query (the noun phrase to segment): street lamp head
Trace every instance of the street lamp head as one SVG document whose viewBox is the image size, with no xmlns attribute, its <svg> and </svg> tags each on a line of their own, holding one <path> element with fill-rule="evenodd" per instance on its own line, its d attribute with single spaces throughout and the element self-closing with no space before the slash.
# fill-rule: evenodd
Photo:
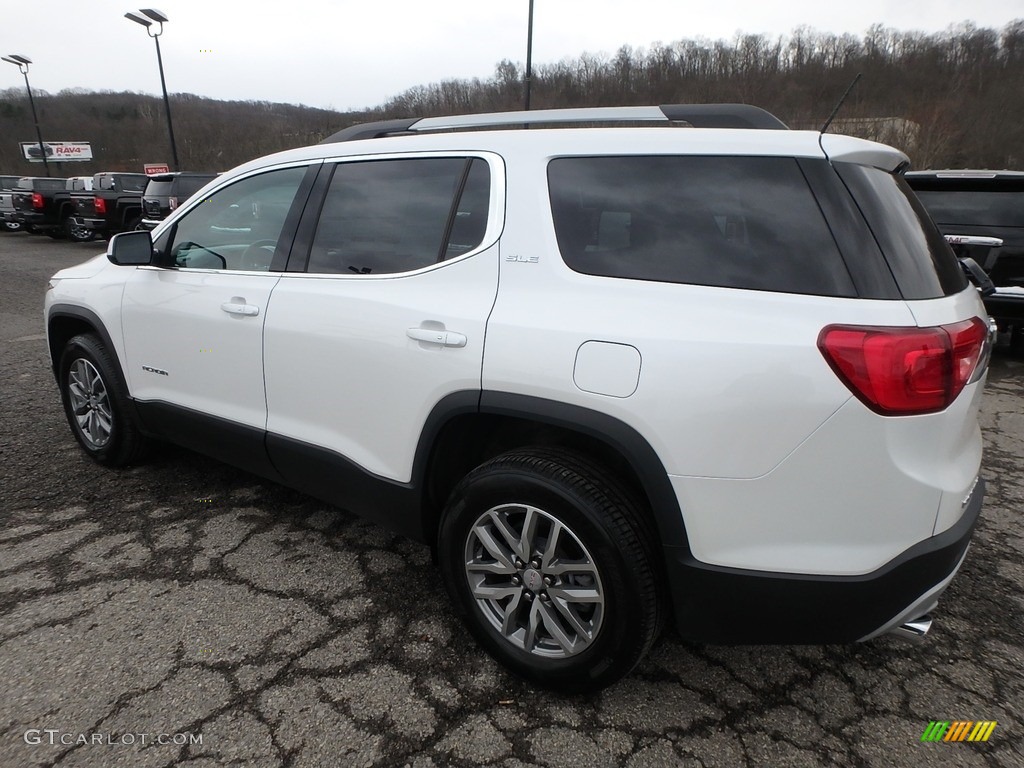
<svg viewBox="0 0 1024 768">
<path fill-rule="evenodd" d="M 8 55 L 10 56 L 0 57 L 5 61 L 21 66 L 22 65 L 27 65 L 33 63 L 30 59 L 24 56 L 13 54 Z"/>
<path fill-rule="evenodd" d="M 132 21 L 144 26 L 148 29 L 152 25 L 152 21 L 136 13 L 132 12 L 127 12 L 124 16 Z"/>
<path fill-rule="evenodd" d="M 150 9 L 140 9 L 141 13 L 150 19 L 157 22 L 162 23 L 169 21 L 168 17 L 162 12 L 156 9 L 148 8 Z"/>
</svg>

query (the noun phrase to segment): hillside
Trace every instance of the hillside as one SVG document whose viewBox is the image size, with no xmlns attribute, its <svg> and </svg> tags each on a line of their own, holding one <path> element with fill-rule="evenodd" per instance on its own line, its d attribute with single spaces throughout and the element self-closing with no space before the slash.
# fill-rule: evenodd
<svg viewBox="0 0 1024 768">
<path fill-rule="evenodd" d="M 695 102 L 743 102 L 761 105 L 795 128 L 818 128 L 858 72 L 864 76 L 844 106 L 832 129 L 878 139 L 903 148 L 917 167 L 980 167 L 1024 169 L 1024 19 L 997 30 L 963 25 L 932 35 L 874 26 L 863 36 L 825 34 L 802 28 L 781 39 L 745 34 L 730 41 L 689 39 L 642 49 L 623 47 L 612 56 L 588 54 L 535 68 L 531 101 L 535 108 Z M 413 88 L 374 108 L 346 114 L 295 105 L 213 100 L 189 94 L 172 94 L 172 111 L 182 167 L 197 171 L 224 170 L 246 160 L 281 149 L 312 143 L 355 121 L 396 117 L 521 109 L 524 71 L 521 64 L 502 60 L 491 79 L 449 80 Z M 100 170 L 140 170 L 143 162 L 170 161 L 161 99 L 137 93 L 65 91 L 36 97 L 45 139 L 92 142 L 95 163 L 65 163 L 62 174 L 87 174 Z M 17 142 L 35 139 L 24 89 L 0 90 L 0 172 L 33 173 L 42 166 L 21 161 Z"/>
</svg>

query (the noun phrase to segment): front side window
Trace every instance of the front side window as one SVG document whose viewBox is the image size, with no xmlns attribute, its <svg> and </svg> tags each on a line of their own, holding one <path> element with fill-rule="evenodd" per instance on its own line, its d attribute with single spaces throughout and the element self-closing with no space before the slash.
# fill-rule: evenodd
<svg viewBox="0 0 1024 768">
<path fill-rule="evenodd" d="M 549 163 L 548 181 L 557 242 L 565 263 L 573 270 L 594 275 L 675 283 L 836 296 L 855 296 L 855 287 L 822 213 L 795 159 L 782 157 L 612 156 L 559 158 Z"/>
<path fill-rule="evenodd" d="M 167 251 L 167 261 L 170 267 L 259 271 L 269 270 L 293 200 L 306 171 L 303 166 L 273 171 L 244 179 L 218 190 L 178 220 L 173 228 L 173 238 Z"/>
<path fill-rule="evenodd" d="M 482 242 L 487 222 L 491 176 L 486 161 L 476 158 L 409 158 L 342 163 L 337 165 L 327 191 L 310 253 L 307 271 L 317 273 L 356 274 L 391 274 L 415 270 L 470 252 Z"/>
</svg>

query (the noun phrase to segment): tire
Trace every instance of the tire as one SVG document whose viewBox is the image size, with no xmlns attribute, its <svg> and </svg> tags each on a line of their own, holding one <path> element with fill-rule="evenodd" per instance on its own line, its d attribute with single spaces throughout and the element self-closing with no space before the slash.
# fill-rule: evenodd
<svg viewBox="0 0 1024 768">
<path fill-rule="evenodd" d="M 67 342 L 61 357 L 58 382 L 65 413 L 73 434 L 85 452 L 98 463 L 109 466 L 125 466 L 136 462 L 144 456 L 149 443 L 135 425 L 126 392 L 117 374 L 117 364 L 99 339 L 91 334 L 82 334 L 74 337 Z"/>
<path fill-rule="evenodd" d="M 5 231 L 12 232 L 18 232 L 23 230 L 23 225 L 19 222 L 3 222 Z"/>
<path fill-rule="evenodd" d="M 84 226 L 74 224 L 70 216 L 64 219 L 63 226 L 65 235 L 69 241 L 76 242 L 88 242 L 93 240 L 95 236 L 94 231 Z"/>
<path fill-rule="evenodd" d="M 649 650 L 662 626 L 662 606 L 656 564 L 657 548 L 643 523 L 641 507 L 607 470 L 576 454 L 550 448 L 520 449 L 487 461 L 464 478 L 452 492 L 441 521 L 437 551 L 444 580 L 457 611 L 479 643 L 499 662 L 540 686 L 566 692 L 585 692 L 605 687 L 630 672 Z"/>
</svg>

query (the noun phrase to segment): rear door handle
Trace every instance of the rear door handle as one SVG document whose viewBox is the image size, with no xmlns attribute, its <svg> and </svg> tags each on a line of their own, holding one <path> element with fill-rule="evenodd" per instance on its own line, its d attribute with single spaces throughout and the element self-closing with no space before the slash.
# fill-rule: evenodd
<svg viewBox="0 0 1024 768">
<path fill-rule="evenodd" d="M 257 316 L 259 313 L 259 307 L 245 303 L 232 301 L 233 302 L 226 302 L 221 304 L 221 309 L 229 314 L 245 316 Z"/>
<path fill-rule="evenodd" d="M 420 328 L 410 328 L 406 330 L 408 337 L 417 341 L 443 346 L 458 347 L 463 347 L 467 344 L 467 339 L 465 335 L 451 331 Z"/>
</svg>

